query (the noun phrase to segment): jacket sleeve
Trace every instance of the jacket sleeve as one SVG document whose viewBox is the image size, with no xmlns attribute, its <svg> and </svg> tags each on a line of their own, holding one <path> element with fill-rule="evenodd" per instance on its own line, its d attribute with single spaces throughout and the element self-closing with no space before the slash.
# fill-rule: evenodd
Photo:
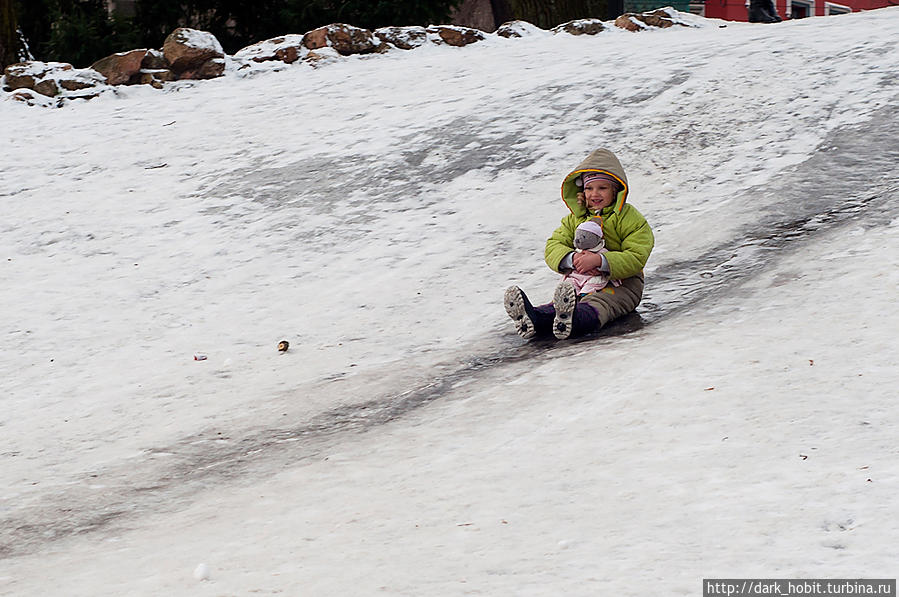
<svg viewBox="0 0 899 597">
<path fill-rule="evenodd" d="M 609 264 L 611 279 L 625 279 L 640 274 L 644 267 L 654 246 L 654 236 L 648 223 L 639 211 L 631 206 L 626 206 L 627 213 L 620 214 L 617 224 L 620 241 L 620 250 L 606 252 L 605 256 Z"/>
<path fill-rule="evenodd" d="M 545 260 L 547 265 L 553 270 L 560 273 L 559 267 L 561 262 L 566 255 L 574 250 L 574 234 L 577 224 L 574 214 L 570 214 L 561 220 L 561 224 L 552 234 L 546 243 L 545 250 Z"/>
</svg>

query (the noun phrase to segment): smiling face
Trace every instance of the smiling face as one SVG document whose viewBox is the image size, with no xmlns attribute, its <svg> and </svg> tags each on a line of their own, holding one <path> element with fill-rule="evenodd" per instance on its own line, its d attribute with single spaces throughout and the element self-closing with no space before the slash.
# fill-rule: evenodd
<svg viewBox="0 0 899 597">
<path fill-rule="evenodd" d="M 604 208 L 610 206 L 614 202 L 617 189 L 617 185 L 610 181 L 601 179 L 589 182 L 584 186 L 583 191 L 588 209 L 594 212 L 599 212 Z"/>
</svg>

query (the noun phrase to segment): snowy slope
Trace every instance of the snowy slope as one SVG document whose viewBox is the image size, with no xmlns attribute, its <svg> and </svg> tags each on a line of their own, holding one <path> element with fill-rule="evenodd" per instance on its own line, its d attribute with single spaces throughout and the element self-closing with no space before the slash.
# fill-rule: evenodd
<svg viewBox="0 0 899 597">
<path fill-rule="evenodd" d="M 699 594 L 702 577 L 895 577 L 897 467 L 895 390 L 897 257 L 897 8 L 864 13 L 764 26 L 697 20 L 698 28 L 579 37 L 545 35 L 344 60 L 319 69 L 235 70 L 214 81 L 175 84 L 166 92 L 140 88 L 51 111 L 0 101 L 4 159 L 0 175 L 3 356 L 0 360 L 0 595 L 375 594 Z M 535 297 L 548 297 L 558 277 L 542 265 L 542 242 L 565 212 L 557 191 L 563 174 L 598 145 L 614 149 L 628 170 L 634 202 L 653 224 L 657 240 L 640 315 L 588 342 L 526 345 L 515 336 L 499 303 L 506 284 L 519 283 Z M 198 585 L 191 572 L 204 561 L 211 579 Z"/>
</svg>

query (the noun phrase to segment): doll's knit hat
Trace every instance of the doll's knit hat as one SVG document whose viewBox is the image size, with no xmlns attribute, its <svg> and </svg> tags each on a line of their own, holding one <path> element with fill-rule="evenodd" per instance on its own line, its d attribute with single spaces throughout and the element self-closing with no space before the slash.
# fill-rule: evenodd
<svg viewBox="0 0 899 597">
<path fill-rule="evenodd" d="M 612 176 L 604 172 L 600 172 L 587 172 L 582 174 L 575 182 L 579 187 L 585 187 L 588 183 L 599 180 L 603 180 L 611 182 L 617 185 L 620 183 Z"/>
<path fill-rule="evenodd" d="M 577 230 L 584 230 L 595 234 L 603 238 L 603 232 L 600 223 L 593 219 L 587 221 L 583 222 L 577 226 Z"/>
</svg>

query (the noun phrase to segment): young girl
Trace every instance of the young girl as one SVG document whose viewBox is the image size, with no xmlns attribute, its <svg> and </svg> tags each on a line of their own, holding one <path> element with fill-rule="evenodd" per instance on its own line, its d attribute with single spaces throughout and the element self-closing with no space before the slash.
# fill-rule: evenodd
<svg viewBox="0 0 899 597">
<path fill-rule="evenodd" d="M 518 333 L 525 339 L 552 333 L 558 339 L 573 337 L 598 330 L 613 320 L 633 311 L 641 301 L 644 284 L 643 269 L 654 245 L 654 238 L 650 227 L 638 210 L 626 202 L 629 191 L 626 175 L 617 157 L 607 149 L 597 149 L 564 178 L 561 190 L 562 198 L 571 213 L 563 218 L 560 225 L 546 242 L 545 260 L 550 269 L 563 274 L 572 271 L 588 275 L 608 275 L 611 279 L 621 281 L 619 286 L 608 285 L 579 299 L 573 284 L 563 282 L 556 288 L 552 303 L 533 307 L 524 292 L 515 285 L 507 289 L 504 298 L 506 311 L 515 323 Z M 577 225 L 594 218 L 601 224 L 607 253 L 575 252 L 573 243 Z"/>
</svg>

